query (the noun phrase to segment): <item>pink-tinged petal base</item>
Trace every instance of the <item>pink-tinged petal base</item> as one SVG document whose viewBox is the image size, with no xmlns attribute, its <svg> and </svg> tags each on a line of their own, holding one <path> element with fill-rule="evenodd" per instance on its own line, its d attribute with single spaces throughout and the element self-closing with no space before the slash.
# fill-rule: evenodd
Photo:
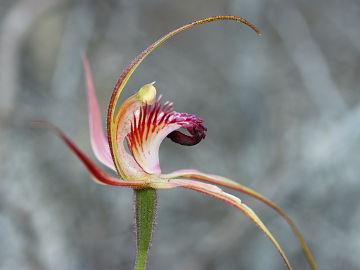
<svg viewBox="0 0 360 270">
<path fill-rule="evenodd" d="M 175 187 L 181 187 L 193 190 L 209 195 L 225 202 L 233 206 L 238 209 L 242 212 L 256 224 L 264 233 L 267 236 L 278 251 L 283 259 L 288 269 L 290 270 L 292 269 L 288 260 L 285 254 L 278 243 L 267 228 L 254 212 L 253 210 L 246 205 L 242 203 L 240 199 L 230 194 L 226 193 L 216 186 L 196 181 L 185 179 L 172 179 L 162 185 L 168 185 L 168 188 Z"/>
<path fill-rule="evenodd" d="M 58 128 L 47 122 L 43 121 L 33 121 L 33 125 L 38 127 L 47 128 L 58 136 L 72 151 L 83 163 L 88 170 L 89 173 L 96 182 L 107 185 L 116 186 L 124 186 L 128 187 L 139 188 L 148 187 L 149 183 L 145 181 L 126 181 L 115 177 L 108 174 L 103 171 L 98 167 L 80 150 L 61 132 Z"/>
<path fill-rule="evenodd" d="M 108 167 L 115 171 L 116 171 L 115 166 L 112 159 L 108 142 L 105 136 L 103 126 L 102 127 L 101 115 L 94 88 L 90 69 L 87 58 L 83 54 L 83 63 L 86 85 L 88 101 L 89 115 L 89 121 L 90 137 L 92 149 L 94 153 L 98 160 Z"/>
<path fill-rule="evenodd" d="M 141 168 L 135 160 L 134 157 L 127 152 L 124 146 L 124 142 L 125 138 L 131 130 L 131 123 L 133 120 L 134 115 L 143 105 L 147 103 L 151 104 L 154 102 L 156 95 L 156 90 L 152 83 L 145 85 L 134 95 L 128 98 L 120 107 L 115 116 L 113 129 L 112 131 L 116 138 L 115 142 L 115 146 L 113 154 L 114 162 L 116 166 L 117 170 L 121 177 L 127 180 L 140 180 L 148 178 L 149 174 Z"/>
<path fill-rule="evenodd" d="M 284 218 L 289 225 L 293 231 L 299 242 L 302 247 L 309 264 L 312 270 L 316 270 L 317 268 L 314 260 L 309 248 L 306 243 L 299 230 L 291 219 L 286 214 L 283 210 L 282 210 L 275 204 L 265 197 L 253 190 L 236 182 L 226 178 L 219 176 L 210 174 L 206 174 L 195 170 L 179 170 L 163 176 L 165 177 L 172 178 L 176 178 L 181 177 L 194 179 L 199 180 L 218 185 L 238 191 L 244 193 L 257 199 L 263 202 L 274 210 Z"/>
</svg>

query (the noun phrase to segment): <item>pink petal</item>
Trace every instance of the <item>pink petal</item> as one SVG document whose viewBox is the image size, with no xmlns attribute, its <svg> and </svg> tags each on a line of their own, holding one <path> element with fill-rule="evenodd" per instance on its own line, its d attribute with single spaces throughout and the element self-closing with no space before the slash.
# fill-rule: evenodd
<svg viewBox="0 0 360 270">
<path fill-rule="evenodd" d="M 32 123 L 36 126 L 46 128 L 56 134 L 72 151 L 83 163 L 88 170 L 89 173 L 96 182 L 107 185 L 115 186 L 138 187 L 145 187 L 149 184 L 145 181 L 126 181 L 112 176 L 108 174 L 103 171 L 98 167 L 80 150 L 61 132 L 58 128 L 47 122 L 41 121 L 36 121 Z"/>
<path fill-rule="evenodd" d="M 242 212 L 256 224 L 264 233 L 267 236 L 278 251 L 283 259 L 288 269 L 292 269 L 288 260 L 286 256 L 280 246 L 267 228 L 254 212 L 253 210 L 246 205 L 242 203 L 240 199 L 230 194 L 224 192 L 219 188 L 215 186 L 203 183 L 196 181 L 184 179 L 174 179 L 169 181 L 171 183 L 175 186 L 181 187 L 193 190 L 209 195 L 225 202 L 233 206 L 238 209 Z"/>
<path fill-rule="evenodd" d="M 262 195 L 251 189 L 236 182 L 226 178 L 219 176 L 210 174 L 206 174 L 195 170 L 179 170 L 163 176 L 165 177 L 172 178 L 182 177 L 200 180 L 232 189 L 244 193 L 257 199 L 263 202 L 274 210 L 284 218 L 289 225 L 293 231 L 303 249 L 304 252 L 310 266 L 313 270 L 317 269 L 315 262 L 309 248 L 306 243 L 299 230 L 289 216 L 275 204 L 268 199 Z"/>
<path fill-rule="evenodd" d="M 116 171 L 115 167 L 110 151 L 109 145 L 104 133 L 104 129 L 103 129 L 99 107 L 94 89 L 91 73 L 87 58 L 83 54 L 83 62 L 86 84 L 89 112 L 89 119 L 90 137 L 92 149 L 94 153 L 98 160 L 108 167 L 115 171 Z"/>
</svg>

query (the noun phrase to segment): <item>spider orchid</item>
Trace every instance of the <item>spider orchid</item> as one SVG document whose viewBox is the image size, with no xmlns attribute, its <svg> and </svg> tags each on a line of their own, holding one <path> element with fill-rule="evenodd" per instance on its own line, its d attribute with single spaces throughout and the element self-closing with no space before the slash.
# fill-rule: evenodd
<svg viewBox="0 0 360 270">
<path fill-rule="evenodd" d="M 121 75 L 112 94 L 108 109 L 107 122 L 107 129 L 108 139 L 106 139 L 102 125 L 100 112 L 95 93 L 88 63 L 84 55 L 83 60 L 88 100 L 91 145 L 94 153 L 99 161 L 119 174 L 121 178 L 110 175 L 102 170 L 85 155 L 57 128 L 46 122 L 37 122 L 38 125 L 48 128 L 58 135 L 83 163 L 94 180 L 104 185 L 132 187 L 135 192 L 135 215 L 137 252 L 135 269 L 145 269 L 150 244 L 154 226 L 157 204 L 156 189 L 167 189 L 180 187 L 201 192 L 226 202 L 241 211 L 263 231 L 280 254 L 288 269 L 292 268 L 283 251 L 268 229 L 253 211 L 238 198 L 221 190 L 218 186 L 229 188 L 249 195 L 265 203 L 281 215 L 288 223 L 298 239 L 303 249 L 311 269 L 316 269 L 316 265 L 308 248 L 299 231 L 291 220 L 280 208 L 260 194 L 234 181 L 218 176 L 204 173 L 194 170 L 181 170 L 166 174 L 162 173 L 159 163 L 159 146 L 166 136 L 176 143 L 190 146 L 198 143 L 205 138 L 205 128 L 201 119 L 191 114 L 174 112 L 172 103 L 166 102 L 161 105 L 161 96 L 156 99 L 156 90 L 153 83 L 144 85 L 136 94 L 128 98 L 119 108 L 115 115 L 115 108 L 120 94 L 132 74 L 145 57 L 168 38 L 190 27 L 208 22 L 220 20 L 232 20 L 241 22 L 252 28 L 256 33 L 261 34 L 252 24 L 241 18 L 233 16 L 216 16 L 193 22 L 181 27 L 167 34 L 151 45 L 133 60 Z M 178 131 L 182 129 L 188 130 L 188 135 Z M 124 144 L 126 140 L 130 153 L 126 150 Z"/>
</svg>

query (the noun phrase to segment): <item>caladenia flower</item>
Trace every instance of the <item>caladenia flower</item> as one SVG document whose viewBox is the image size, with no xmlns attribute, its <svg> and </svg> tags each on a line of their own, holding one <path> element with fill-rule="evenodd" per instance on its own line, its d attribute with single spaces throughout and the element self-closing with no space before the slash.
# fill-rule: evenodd
<svg viewBox="0 0 360 270">
<path fill-rule="evenodd" d="M 166 174 L 162 173 L 159 163 L 159 148 L 161 143 L 166 137 L 170 138 L 173 142 L 188 146 L 195 145 L 205 138 L 206 129 L 201 119 L 194 115 L 185 113 L 179 113 L 173 110 L 172 103 L 166 102 L 162 104 L 161 96 L 156 99 L 156 90 L 153 83 L 144 85 L 137 93 L 127 99 L 115 113 L 115 109 L 119 96 L 131 75 L 148 54 L 167 39 L 176 34 L 190 27 L 208 22 L 222 20 L 232 20 L 244 23 L 260 34 L 258 30 L 250 23 L 243 19 L 233 16 L 216 16 L 190 23 L 167 34 L 151 45 L 133 60 L 121 75 L 111 96 L 107 118 L 107 140 L 103 129 L 100 112 L 95 93 L 88 63 L 85 55 L 83 58 L 89 109 L 90 138 L 93 151 L 99 161 L 119 174 L 120 179 L 103 171 L 84 154 L 56 127 L 46 122 L 37 122 L 39 126 L 47 127 L 60 137 L 85 165 L 93 179 L 97 182 L 105 185 L 131 187 L 135 193 L 135 215 L 137 251 L 135 269 L 145 269 L 155 222 L 157 206 L 157 199 L 156 190 L 182 187 L 204 193 L 228 203 L 238 209 L 254 222 L 269 239 L 280 254 L 288 269 L 291 269 L 290 263 L 278 243 L 267 228 L 254 212 L 238 198 L 223 191 L 218 186 L 224 187 L 247 194 L 265 203 L 281 215 L 287 222 L 295 234 L 303 249 L 311 269 L 317 269 L 313 258 L 301 234 L 289 217 L 278 207 L 268 199 L 251 189 L 226 178 L 193 170 L 181 170 Z M 124 146 L 125 140 L 130 151 L 128 152 Z M 186 134 L 178 130 L 187 130 Z"/>
</svg>

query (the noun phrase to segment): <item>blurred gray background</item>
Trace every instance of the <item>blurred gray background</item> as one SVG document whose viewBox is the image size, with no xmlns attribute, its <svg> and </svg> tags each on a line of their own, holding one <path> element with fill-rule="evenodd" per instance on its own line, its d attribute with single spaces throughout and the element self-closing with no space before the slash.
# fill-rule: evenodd
<svg viewBox="0 0 360 270">
<path fill-rule="evenodd" d="M 107 105 L 118 76 L 135 56 L 163 34 L 193 20 L 213 15 L 230 14 L 246 18 L 261 30 L 262 36 L 258 36 L 246 26 L 229 21 L 198 26 L 171 39 L 147 58 L 129 82 L 121 101 L 145 84 L 157 80 L 156 87 L 166 100 L 174 101 L 175 110 L 196 114 L 205 120 L 208 131 L 206 139 L 195 147 L 183 147 L 167 140 L 162 144 L 160 153 L 161 167 L 164 172 L 185 168 L 193 168 L 231 178 L 253 188 L 273 200 L 293 218 L 305 237 L 320 269 L 360 269 L 360 78 L 360 1 L 332 0 L 224 0 L 111 0 L 95 1 L 45 0 L 0 0 L 0 269 L 62 269 L 132 269 L 135 250 L 132 207 L 132 189 L 103 186 L 93 183 L 84 167 L 60 140 L 47 131 L 30 128 L 29 121 L 36 119 L 47 120 L 57 125 L 86 153 L 93 159 L 88 134 L 87 105 L 80 53 L 87 51 L 102 112 L 105 120 Z M 148 269 L 200 270 L 239 269 L 285 269 L 281 258 L 265 236 L 242 214 L 224 203 L 196 192 L 177 189 L 159 191 L 159 215 Z M 295 269 L 309 269 L 300 246 L 285 222 L 268 207 L 244 195 L 235 193 L 258 213 L 281 244 Z"/>
</svg>

